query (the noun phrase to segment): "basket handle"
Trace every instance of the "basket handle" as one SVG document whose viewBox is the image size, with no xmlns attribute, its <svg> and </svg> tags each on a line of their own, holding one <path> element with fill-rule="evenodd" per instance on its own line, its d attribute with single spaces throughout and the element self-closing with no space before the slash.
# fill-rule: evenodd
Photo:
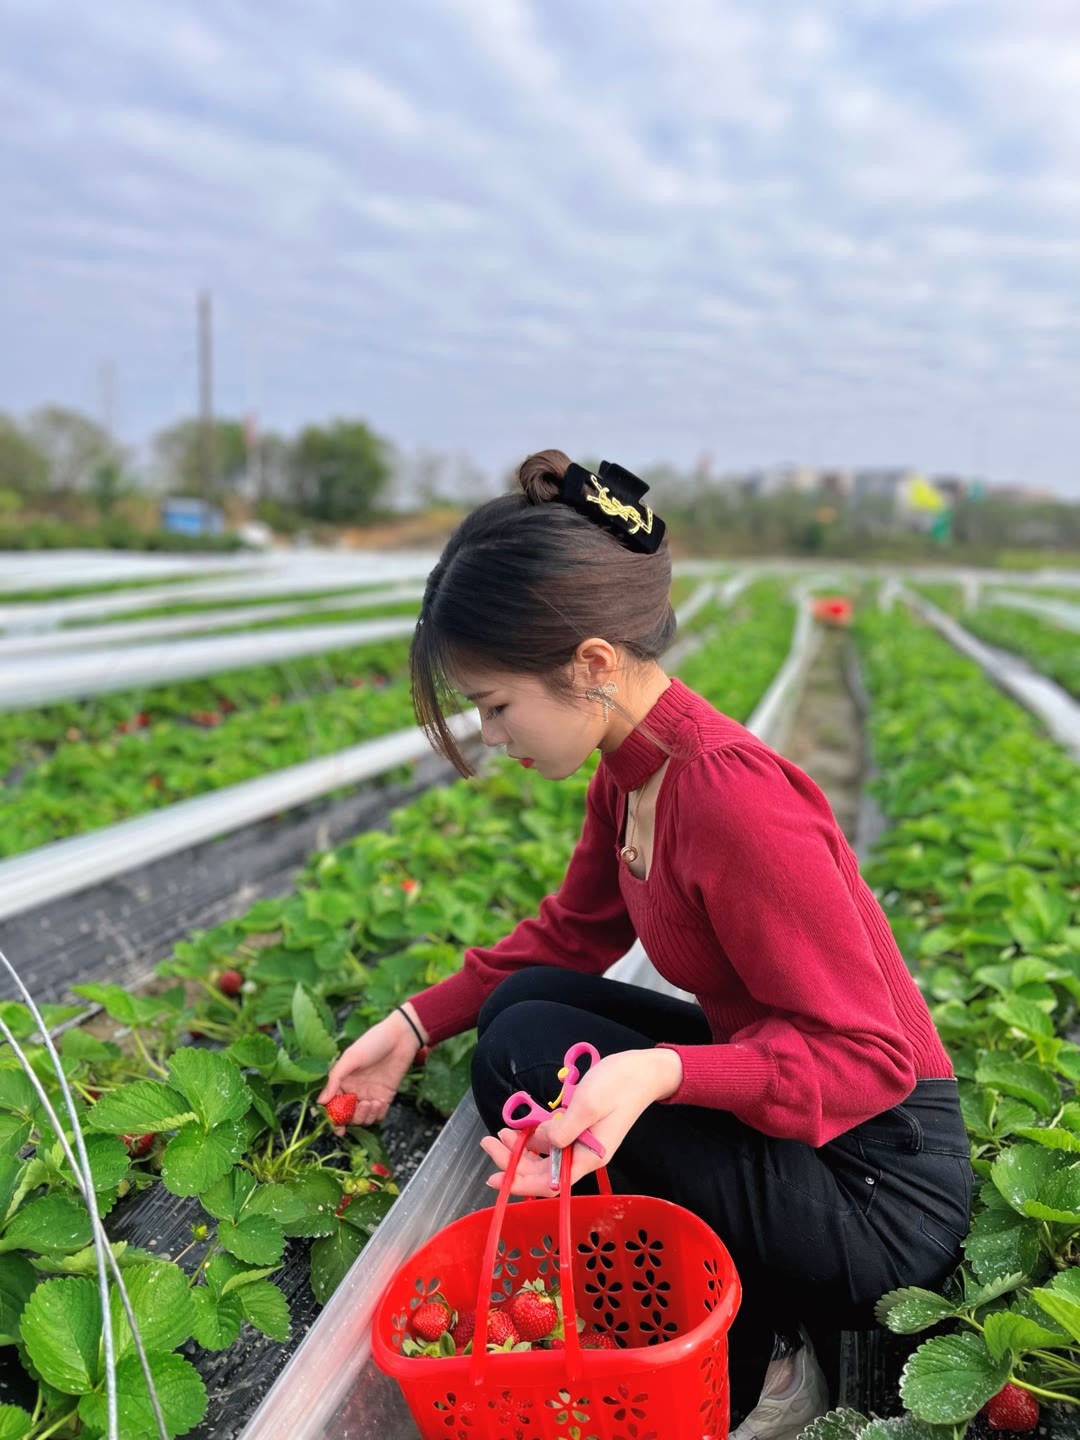
<svg viewBox="0 0 1080 1440">
<path fill-rule="evenodd" d="M 494 1207 L 481 1268 L 480 1286 L 475 1313 L 476 1317 L 470 1380 L 475 1387 L 482 1385 L 487 1377 L 490 1359 L 481 1337 L 486 1337 L 492 1278 L 498 1244 L 514 1178 L 533 1128 L 520 1131 L 501 1181 L 498 1198 Z M 570 1215 L 571 1186 L 567 1178 L 559 1187 L 559 1241 L 560 1275 L 564 1328 L 564 1351 L 568 1378 L 575 1382 L 580 1378 L 582 1369 L 581 1348 L 576 1326 L 576 1307 L 572 1275 Z M 601 1194 L 611 1195 L 612 1190 L 605 1166 L 595 1171 Z M 566 1155 L 563 1174 L 569 1177 L 571 1158 Z"/>
</svg>

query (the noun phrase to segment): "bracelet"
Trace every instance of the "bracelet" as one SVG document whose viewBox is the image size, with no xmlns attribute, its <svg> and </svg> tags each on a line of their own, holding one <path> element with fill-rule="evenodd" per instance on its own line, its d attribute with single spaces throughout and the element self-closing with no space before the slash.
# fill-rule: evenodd
<svg viewBox="0 0 1080 1440">
<path fill-rule="evenodd" d="M 394 1007 L 403 1015 L 416 1037 L 421 1048 L 424 1048 L 426 1044 L 418 1028 L 403 1006 Z"/>
</svg>

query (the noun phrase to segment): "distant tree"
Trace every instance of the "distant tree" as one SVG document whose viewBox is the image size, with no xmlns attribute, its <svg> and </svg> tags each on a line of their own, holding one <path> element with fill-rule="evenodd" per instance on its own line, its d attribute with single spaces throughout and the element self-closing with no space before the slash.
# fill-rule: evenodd
<svg viewBox="0 0 1080 1440">
<path fill-rule="evenodd" d="M 309 426 L 301 433 L 293 448 L 293 467 L 298 507 L 311 517 L 333 523 L 356 523 L 369 519 L 391 472 L 388 445 L 363 422 L 338 421 L 327 427 Z"/>
<path fill-rule="evenodd" d="M 0 491 L 6 491 L 24 498 L 40 496 L 47 490 L 49 470 L 48 460 L 37 445 L 8 417 L 0 416 Z"/>
<path fill-rule="evenodd" d="M 120 464 L 121 453 L 103 426 L 79 412 L 59 406 L 44 406 L 32 413 L 26 425 L 26 433 L 46 458 L 49 472 L 48 487 L 53 493 L 67 494 L 92 489 L 97 469 L 108 460 Z"/>
<path fill-rule="evenodd" d="M 175 494 L 200 497 L 205 495 L 205 429 L 199 419 L 185 419 L 158 433 L 154 439 L 154 448 L 168 478 L 168 488 Z M 235 489 L 246 473 L 247 459 L 244 423 L 238 420 L 218 419 L 211 423 L 209 434 L 211 449 L 210 499 L 222 492 Z"/>
</svg>

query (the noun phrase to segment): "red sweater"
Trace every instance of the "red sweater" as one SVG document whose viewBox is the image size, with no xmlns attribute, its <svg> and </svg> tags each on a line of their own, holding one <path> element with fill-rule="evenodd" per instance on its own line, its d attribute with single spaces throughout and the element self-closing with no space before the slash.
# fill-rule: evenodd
<svg viewBox="0 0 1080 1440">
<path fill-rule="evenodd" d="M 588 789 L 585 826 L 559 891 L 494 947 L 469 949 L 460 972 L 414 997 L 414 1006 L 433 1043 L 475 1025 L 481 1004 L 503 977 L 525 965 L 544 964 L 602 974 L 640 938 L 655 968 L 675 985 L 694 993 L 708 1021 L 714 1044 L 668 1046 L 681 1056 L 684 1081 L 668 1101 L 726 1109 L 761 1132 L 818 1146 L 908 1097 L 917 1079 L 952 1076 L 951 1064 L 884 917 L 821 790 L 800 770 L 675 678 L 646 717 L 649 727 L 675 752 L 656 798 L 653 852 L 648 879 L 638 880 L 618 857 L 628 793 L 640 787 L 667 757 L 637 729 L 603 759 Z"/>
</svg>

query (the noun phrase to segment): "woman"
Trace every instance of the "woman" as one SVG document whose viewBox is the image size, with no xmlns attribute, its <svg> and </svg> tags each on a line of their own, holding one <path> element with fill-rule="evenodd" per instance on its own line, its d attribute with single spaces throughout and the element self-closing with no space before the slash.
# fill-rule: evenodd
<svg viewBox="0 0 1080 1440">
<path fill-rule="evenodd" d="M 502 1126 L 502 1103 L 516 1089 L 552 1100 L 565 1050 L 585 1039 L 601 1052 L 566 1111 L 540 1128 L 519 1170 L 514 1193 L 548 1195 L 548 1149 L 565 1146 L 575 1182 L 601 1163 L 575 1138 L 588 1127 L 603 1146 L 615 1189 L 664 1196 L 700 1214 L 726 1242 L 743 1281 L 744 1301 L 731 1335 L 730 1368 L 737 1440 L 787 1440 L 829 1403 L 807 1333 L 871 1323 L 875 1299 L 898 1285 L 937 1286 L 958 1262 L 969 1216 L 972 1178 L 952 1067 L 881 911 L 822 793 L 805 774 L 659 667 L 675 630 L 664 522 L 641 502 L 646 486 L 616 465 L 592 473 L 553 450 L 528 457 L 518 473 L 522 492 L 488 502 L 461 523 L 429 578 L 410 658 L 416 714 L 437 748 L 470 774 L 443 715 L 455 689 L 480 706 L 483 739 L 553 781 L 572 775 L 598 748 L 602 758 L 588 791 L 584 828 L 560 890 L 495 946 L 468 950 L 460 973 L 420 993 L 352 1044 L 333 1067 L 323 1094 L 357 1093 L 356 1124 L 380 1121 L 419 1047 L 478 1026 L 472 1089 L 490 1135 L 481 1144 L 501 1172 L 516 1136 Z M 600 977 L 639 937 L 660 974 L 697 997 L 696 1005 Z"/>
</svg>

